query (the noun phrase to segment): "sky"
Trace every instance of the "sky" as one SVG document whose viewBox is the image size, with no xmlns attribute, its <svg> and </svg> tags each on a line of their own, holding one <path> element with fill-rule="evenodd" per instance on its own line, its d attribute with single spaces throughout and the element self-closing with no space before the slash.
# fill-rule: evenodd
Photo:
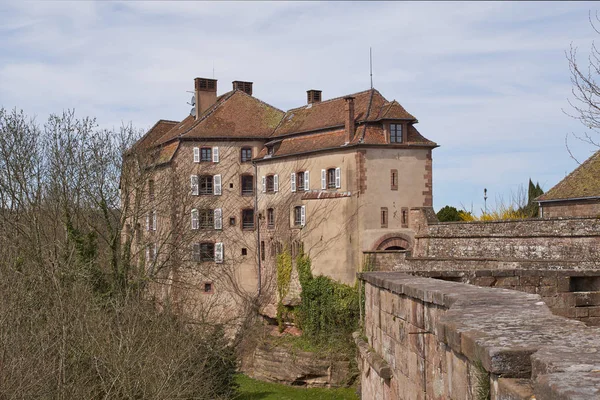
<svg viewBox="0 0 600 400">
<path fill-rule="evenodd" d="M 564 143 L 567 135 L 572 153 L 581 163 L 595 150 L 570 136 L 584 133 L 586 128 L 567 114 L 571 111 L 568 100 L 572 98 L 569 67 L 565 54 L 571 45 L 578 47 L 582 63 L 597 35 L 587 17 L 599 7 L 593 2 L 311 2 L 100 2 L 0 1 L 0 107 L 21 109 L 42 124 L 50 114 L 74 108 L 78 116 L 94 116 L 101 127 L 118 127 L 125 122 L 146 130 L 159 119 L 181 120 L 189 114 L 193 77 L 218 78 L 219 94 L 230 90 L 232 80 L 253 81 L 254 96 L 283 110 L 304 105 L 308 88 L 323 90 L 323 100 L 369 89 L 369 47 L 373 51 L 373 85 L 389 100 L 395 99 L 420 121 L 415 127 L 426 137 L 441 145 L 433 153 L 434 209 L 449 205 L 479 213 L 484 208 L 483 189 L 488 191 L 488 208 L 500 201 L 508 203 L 531 178 L 547 191 L 578 165 L 570 156 Z"/>
</svg>

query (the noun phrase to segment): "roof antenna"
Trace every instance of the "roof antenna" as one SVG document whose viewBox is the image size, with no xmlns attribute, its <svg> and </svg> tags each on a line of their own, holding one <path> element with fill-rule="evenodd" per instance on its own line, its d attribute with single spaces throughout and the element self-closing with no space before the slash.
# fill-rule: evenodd
<svg viewBox="0 0 600 400">
<path fill-rule="evenodd" d="M 373 89 L 373 81 L 372 64 L 372 49 L 370 46 L 370 79 L 371 89 Z"/>
<path fill-rule="evenodd" d="M 213 61 L 213 72 L 212 76 L 213 74 L 212 78 L 214 79 L 215 75 L 214 60 Z"/>
</svg>

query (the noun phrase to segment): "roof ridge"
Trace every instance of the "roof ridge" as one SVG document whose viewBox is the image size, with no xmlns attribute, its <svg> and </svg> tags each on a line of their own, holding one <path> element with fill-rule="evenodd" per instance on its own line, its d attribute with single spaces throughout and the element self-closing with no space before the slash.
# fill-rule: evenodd
<svg viewBox="0 0 600 400">
<path fill-rule="evenodd" d="M 238 89 L 234 89 L 233 91 L 236 91 L 242 93 L 247 96 L 252 98 L 257 101 L 265 105 L 282 112 L 284 115 L 285 113 L 285 111 L 278 108 L 262 100 L 257 97 L 251 95 L 242 90 Z"/>
<path fill-rule="evenodd" d="M 373 89 L 369 89 L 351 94 L 340 96 L 326 100 L 314 103 L 310 103 L 314 106 L 320 105 L 326 103 L 339 100 L 348 97 L 360 95 L 368 92 L 372 90 L 376 91 L 381 95 L 377 90 L 378 89 L 371 88 Z M 286 110 L 286 114 L 291 111 L 297 110 L 308 106 L 308 104 L 306 105 L 297 107 Z"/>
</svg>

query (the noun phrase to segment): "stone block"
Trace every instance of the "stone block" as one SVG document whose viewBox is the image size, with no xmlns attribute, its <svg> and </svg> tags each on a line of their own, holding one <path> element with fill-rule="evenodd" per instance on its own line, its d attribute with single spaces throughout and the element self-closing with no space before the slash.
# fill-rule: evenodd
<svg viewBox="0 0 600 400">
<path fill-rule="evenodd" d="M 532 294 L 536 294 L 538 289 L 538 287 L 536 286 L 519 286 L 521 287 L 517 287 L 517 290 L 527 293 Z"/>
<path fill-rule="evenodd" d="M 588 307 L 589 317 L 600 317 L 600 307 L 596 306 L 591 306 L 593 307 Z"/>
<path fill-rule="evenodd" d="M 557 286 L 557 277 L 553 276 L 542 276 L 540 281 L 540 285 L 543 286 Z"/>
<path fill-rule="evenodd" d="M 491 276 L 480 276 L 482 277 L 478 277 L 474 278 L 472 284 L 479 286 L 486 287 L 490 287 L 494 285 L 496 281 L 496 278 Z"/>
<path fill-rule="evenodd" d="M 466 358 L 452 351 L 451 360 L 448 366 L 448 374 L 451 376 L 450 381 L 449 394 L 451 399 L 468 399 L 469 386 L 467 361 Z"/>
<path fill-rule="evenodd" d="M 569 292 L 570 288 L 570 277 L 566 276 L 561 276 L 557 277 L 557 291 L 560 292 Z"/>
<path fill-rule="evenodd" d="M 408 321 L 412 324 L 424 330 L 424 306 L 421 300 L 411 298 L 410 305 L 410 310 L 409 317 Z"/>
<path fill-rule="evenodd" d="M 600 305 L 600 292 L 574 292 L 575 298 L 575 306 L 589 306 Z"/>
<path fill-rule="evenodd" d="M 519 277 L 513 276 L 498 276 L 496 279 L 496 287 L 508 287 L 515 286 L 519 285 Z"/>
<path fill-rule="evenodd" d="M 519 277 L 519 281 L 521 286 L 538 286 L 540 282 L 540 276 L 536 275 L 532 275 L 534 276 L 521 276 Z"/>
<path fill-rule="evenodd" d="M 540 296 L 545 297 L 551 297 L 556 295 L 557 294 L 557 290 L 556 286 L 540 286 L 538 287 L 537 288 L 537 294 L 540 294 Z"/>
<path fill-rule="evenodd" d="M 576 318 L 585 318 L 589 317 L 589 308 L 587 307 L 576 307 L 575 310 L 576 314 Z"/>
<path fill-rule="evenodd" d="M 511 378 L 497 378 L 497 384 L 493 387 L 497 390 L 492 390 L 492 400 L 530 400 L 534 398 L 533 386 L 529 379 Z"/>
</svg>

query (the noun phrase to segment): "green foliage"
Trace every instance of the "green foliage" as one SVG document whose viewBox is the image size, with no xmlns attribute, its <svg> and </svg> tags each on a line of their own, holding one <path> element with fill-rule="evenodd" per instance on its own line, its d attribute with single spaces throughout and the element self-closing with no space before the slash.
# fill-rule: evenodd
<svg viewBox="0 0 600 400">
<path fill-rule="evenodd" d="M 303 331 L 303 335 L 314 341 L 337 339 L 345 339 L 350 340 L 351 335 L 357 328 L 359 320 L 359 299 L 357 287 L 353 287 L 337 282 L 327 276 L 319 276 L 315 277 L 303 271 L 301 302 L 297 314 L 299 324 Z M 301 263 L 303 267 L 311 263 L 304 259 Z M 308 257 L 302 254 L 301 259 Z"/>
<path fill-rule="evenodd" d="M 286 246 L 283 252 L 277 256 L 277 261 L 276 265 L 277 271 L 277 290 L 278 294 L 277 315 L 277 319 L 280 333 L 284 328 L 283 324 L 285 309 L 285 307 L 282 302 L 289 290 L 291 280 L 292 268 L 292 258 L 288 247 Z"/>
<path fill-rule="evenodd" d="M 324 400 L 357 400 L 356 388 L 338 388 L 334 389 L 322 388 L 302 388 L 273 383 L 259 381 L 241 374 L 236 376 L 236 380 L 240 387 L 238 396 L 234 397 L 235 400 L 311 400 L 315 399 Z"/>
<path fill-rule="evenodd" d="M 459 214 L 459 211 L 454 207 L 447 205 L 439 210 L 437 214 L 436 214 L 439 221 L 442 222 L 446 222 L 461 221 L 461 218 Z"/>
<path fill-rule="evenodd" d="M 523 207 L 519 210 L 529 218 L 534 218 L 538 217 L 539 209 L 539 205 L 534 199 L 542 195 L 544 192 L 540 187 L 538 182 L 534 185 L 531 179 L 529 179 L 528 192 L 528 200 L 527 205 Z"/>
<path fill-rule="evenodd" d="M 298 273 L 299 281 L 303 288 L 309 281 L 313 279 L 311 268 L 311 262 L 310 257 L 306 254 L 301 254 L 297 257 L 296 266 Z"/>
<path fill-rule="evenodd" d="M 480 360 L 475 363 L 475 377 L 476 381 L 475 394 L 475 400 L 489 400 L 491 395 L 490 380 L 490 375 L 484 367 Z"/>
</svg>

